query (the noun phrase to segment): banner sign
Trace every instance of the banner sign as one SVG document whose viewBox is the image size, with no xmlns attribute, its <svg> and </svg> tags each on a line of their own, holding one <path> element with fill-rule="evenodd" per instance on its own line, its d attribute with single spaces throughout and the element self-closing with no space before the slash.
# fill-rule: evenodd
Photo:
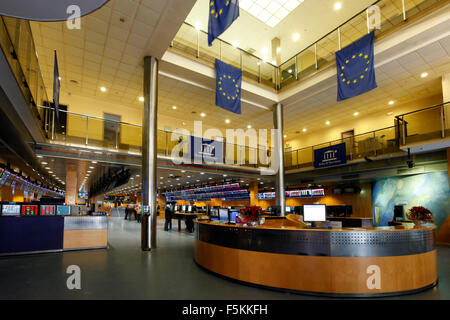
<svg viewBox="0 0 450 320">
<path fill-rule="evenodd" d="M 346 144 L 344 143 L 335 145 L 315 150 L 314 151 L 314 168 L 320 168 L 338 165 L 345 164 L 347 160 L 346 157 Z"/>
<path fill-rule="evenodd" d="M 202 138 L 191 136 L 191 159 L 195 161 L 208 162 L 223 163 L 223 143 L 219 141 L 215 140 L 202 139 Z"/>
</svg>

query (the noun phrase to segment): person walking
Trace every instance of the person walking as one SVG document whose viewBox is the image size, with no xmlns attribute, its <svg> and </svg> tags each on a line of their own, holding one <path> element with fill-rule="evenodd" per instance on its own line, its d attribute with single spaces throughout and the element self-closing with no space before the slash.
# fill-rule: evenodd
<svg viewBox="0 0 450 320">
<path fill-rule="evenodd" d="M 165 221 L 164 230 L 167 231 L 169 230 L 169 225 L 170 227 L 170 231 L 172 228 L 172 212 L 168 203 L 165 207 Z"/>
</svg>

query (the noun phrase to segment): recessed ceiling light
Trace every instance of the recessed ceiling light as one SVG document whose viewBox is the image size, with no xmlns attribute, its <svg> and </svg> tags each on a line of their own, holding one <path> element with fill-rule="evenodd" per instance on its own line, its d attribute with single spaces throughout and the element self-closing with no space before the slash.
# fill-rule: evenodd
<svg viewBox="0 0 450 320">
<path fill-rule="evenodd" d="M 92 161 L 93 164 L 96 164 L 98 162 L 96 161 Z"/>
<path fill-rule="evenodd" d="M 50 170 L 50 167 L 45 167 L 45 169 Z"/>
<path fill-rule="evenodd" d="M 287 138 L 287 135 L 284 135 L 284 138 Z"/>
<path fill-rule="evenodd" d="M 232 44 L 233 47 L 237 48 L 239 46 L 239 42 L 237 41 L 233 41 Z"/>
<path fill-rule="evenodd" d="M 227 175 L 225 174 L 222 176 L 227 177 Z"/>
<path fill-rule="evenodd" d="M 249 129 L 253 127 L 250 125 L 247 126 L 248 130 Z"/>
<path fill-rule="evenodd" d="M 92 166 L 88 167 L 91 169 L 94 169 L 94 167 Z"/>
<path fill-rule="evenodd" d="M 389 102 L 389 103 L 387 104 L 392 105 L 396 102 L 392 100 L 390 101 Z"/>
<path fill-rule="evenodd" d="M 201 175 L 204 175 L 204 172 L 200 172 Z"/>
<path fill-rule="evenodd" d="M 326 125 L 330 125 L 330 121 L 326 121 L 325 123 Z"/>
<path fill-rule="evenodd" d="M 201 117 L 205 117 L 207 115 L 205 113 L 201 113 L 200 115 Z"/>
<path fill-rule="evenodd" d="M 293 41 L 298 41 L 300 37 L 301 36 L 297 33 L 294 33 L 292 36 Z"/>
<path fill-rule="evenodd" d="M 359 115 L 359 112 L 356 112 L 352 115 L 357 116 Z"/>
<path fill-rule="evenodd" d="M 279 47 L 277 47 L 276 52 L 279 53 L 281 52 L 281 48 Z"/>
<path fill-rule="evenodd" d="M 144 102 L 144 97 L 139 97 L 139 101 L 142 102 Z"/>
<path fill-rule="evenodd" d="M 305 132 L 308 130 L 305 128 L 303 128 L 302 131 Z"/>
<path fill-rule="evenodd" d="M 102 87 L 99 89 L 103 92 L 106 92 L 108 90 L 104 87 Z"/>
<path fill-rule="evenodd" d="M 198 20 L 195 24 L 195 29 L 200 30 L 201 30 L 202 26 L 202 23 L 199 21 Z"/>
<path fill-rule="evenodd" d="M 421 75 L 421 78 L 425 78 L 429 75 L 428 74 L 427 72 L 423 72 Z"/>
<path fill-rule="evenodd" d="M 172 106 L 172 109 L 176 110 L 177 108 L 177 106 Z"/>
<path fill-rule="evenodd" d="M 229 124 L 231 122 L 229 121 L 231 120 L 227 119 L 226 118 L 225 123 Z"/>
<path fill-rule="evenodd" d="M 334 5 L 334 10 L 340 10 L 342 7 L 342 3 L 340 2 L 336 2 Z"/>
</svg>

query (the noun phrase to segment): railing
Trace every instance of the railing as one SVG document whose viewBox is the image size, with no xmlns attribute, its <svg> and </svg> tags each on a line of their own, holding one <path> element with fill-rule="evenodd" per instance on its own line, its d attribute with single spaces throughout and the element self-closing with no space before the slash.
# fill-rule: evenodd
<svg viewBox="0 0 450 320">
<path fill-rule="evenodd" d="M 419 110 L 396 116 L 396 118 L 399 129 L 400 144 L 403 146 L 408 144 L 422 142 L 430 140 L 439 139 L 450 137 L 450 123 L 449 114 L 450 102 L 445 102 L 445 103 L 432 106 Z"/>
<path fill-rule="evenodd" d="M 0 16 L 0 47 L 1 47 L 26 101 L 48 138 L 49 128 L 44 126 L 46 122 L 44 118 L 49 116 L 42 109 L 38 109 L 37 106 L 41 105 L 45 105 L 49 102 L 41 71 L 36 53 L 36 49 L 33 40 L 29 22 L 24 20 L 8 17 Z"/>
<path fill-rule="evenodd" d="M 312 146 L 291 151 L 285 152 L 285 165 L 286 169 L 302 168 L 311 167 L 314 165 L 314 150 L 342 143 L 346 143 L 346 155 L 348 161 L 359 159 L 363 159 L 366 157 L 374 157 L 386 154 L 394 153 L 399 151 L 398 138 L 398 131 L 397 126 L 393 126 L 385 128 L 332 141 Z"/>
<path fill-rule="evenodd" d="M 297 80 L 305 78 L 320 69 L 332 65 L 335 61 L 335 52 L 355 41 L 371 31 L 370 15 L 367 8 L 354 16 L 329 33 L 294 56 L 288 59 L 279 66 L 263 60 L 252 53 L 236 47 L 220 38 L 213 42 L 212 48 L 208 46 L 207 33 L 187 23 L 184 23 L 172 42 L 171 47 L 181 54 L 193 57 L 205 63 L 213 65 L 216 57 L 242 70 L 244 77 L 255 80 L 278 90 Z M 433 5 L 446 0 L 379 0 L 372 3 L 380 8 L 380 28 L 375 30 L 376 37 L 390 30 Z"/>
<path fill-rule="evenodd" d="M 258 57 L 253 54 L 235 46 L 221 39 L 216 39 L 210 48 L 208 45 L 208 33 L 197 29 L 193 26 L 185 22 L 181 27 L 171 44 L 171 48 L 184 55 L 195 58 L 214 67 L 215 59 L 217 58 L 243 71 L 243 76 L 247 78 L 267 85 L 276 88 L 278 72 L 278 68 L 273 64 Z"/>
<path fill-rule="evenodd" d="M 55 112 L 53 108 L 41 106 L 40 109 L 44 109 L 49 115 L 46 119 L 46 125 L 50 130 L 49 140 L 56 144 L 81 147 L 86 147 L 140 155 L 142 151 L 142 126 L 134 124 L 118 121 L 61 110 L 60 111 L 60 122 L 56 121 Z M 256 148 L 227 142 L 225 138 L 221 137 L 215 137 L 216 141 L 221 138 L 223 142 L 223 155 L 222 159 L 223 163 L 231 163 L 239 165 L 257 167 L 268 167 L 268 158 L 271 156 L 271 149 L 267 147 L 267 151 L 260 146 Z M 180 136 L 184 142 L 189 140 L 191 136 L 184 136 L 177 133 L 163 130 L 158 130 L 157 135 L 157 151 L 159 155 L 171 156 L 174 149 L 180 142 Z M 171 141 L 173 137 L 176 141 Z M 181 158 L 182 153 L 178 154 Z"/>
</svg>

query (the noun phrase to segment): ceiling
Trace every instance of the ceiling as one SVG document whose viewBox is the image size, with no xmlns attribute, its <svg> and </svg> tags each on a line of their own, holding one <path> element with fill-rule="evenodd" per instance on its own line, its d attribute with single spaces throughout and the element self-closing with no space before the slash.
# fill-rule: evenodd
<svg viewBox="0 0 450 320">
<path fill-rule="evenodd" d="M 224 40 L 230 43 L 237 42 L 239 47 L 247 51 L 251 49 L 255 50 L 254 54 L 262 59 L 267 56 L 268 61 L 272 61 L 271 41 L 276 37 L 280 38 L 281 50 L 281 60 L 285 61 L 310 45 L 349 19 L 375 2 L 375 0 L 348 0 L 344 1 L 332 0 L 305 0 L 301 4 L 273 28 L 269 26 L 244 10 L 240 9 L 240 16 L 219 38 Z M 208 12 L 209 1 L 198 0 L 185 21 L 193 25 L 201 25 L 201 30 L 208 31 Z M 342 3 L 342 7 L 339 11 L 334 10 L 334 5 L 337 1 Z M 297 32 L 301 37 L 295 42 L 292 37 Z M 271 0 L 273 3 L 277 0 Z M 263 50 L 267 47 L 267 51 Z"/>
</svg>

